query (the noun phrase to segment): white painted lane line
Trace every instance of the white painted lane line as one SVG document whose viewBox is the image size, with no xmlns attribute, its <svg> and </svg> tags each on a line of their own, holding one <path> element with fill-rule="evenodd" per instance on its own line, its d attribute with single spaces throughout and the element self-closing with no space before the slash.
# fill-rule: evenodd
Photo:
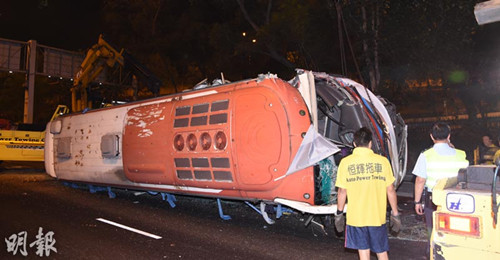
<svg viewBox="0 0 500 260">
<path fill-rule="evenodd" d="M 118 227 L 140 234 L 146 236 L 156 239 L 161 239 L 162 237 L 143 231 L 130 227 L 124 225 L 108 220 L 101 218 L 97 218 L 96 220 Z"/>
</svg>

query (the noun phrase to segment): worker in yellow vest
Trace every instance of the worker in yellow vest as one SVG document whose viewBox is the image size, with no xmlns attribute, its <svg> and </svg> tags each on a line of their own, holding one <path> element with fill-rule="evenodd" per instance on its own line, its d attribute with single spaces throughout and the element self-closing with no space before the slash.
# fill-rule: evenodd
<svg viewBox="0 0 500 260">
<path fill-rule="evenodd" d="M 493 157 L 493 162 L 495 165 L 499 165 L 500 163 L 500 150 L 499 148 L 495 153 Z M 496 143 L 496 145 L 500 148 L 500 134 L 497 138 Z"/>
<path fill-rule="evenodd" d="M 493 165 L 494 163 L 494 156 L 499 149 L 500 151 L 500 149 L 493 141 L 493 140 L 490 135 L 483 135 L 482 138 L 482 143 L 479 145 L 477 147 L 474 151 L 474 164 L 477 165 L 482 164 L 489 165 Z"/>
<path fill-rule="evenodd" d="M 439 179 L 453 177 L 457 176 L 459 169 L 467 167 L 469 163 L 466 159 L 466 155 L 463 150 L 455 149 L 450 141 L 451 131 L 450 127 L 445 123 L 439 122 L 434 124 L 431 130 L 430 136 L 434 143 L 433 147 L 420 154 L 418 158 L 412 173 L 416 175 L 414 192 L 415 196 L 414 204 L 416 213 L 420 215 L 425 215 L 425 219 L 429 239 L 431 234 L 433 225 L 432 220 L 432 214 L 437 207 L 432 203 L 432 192 L 433 188 Z"/>
</svg>

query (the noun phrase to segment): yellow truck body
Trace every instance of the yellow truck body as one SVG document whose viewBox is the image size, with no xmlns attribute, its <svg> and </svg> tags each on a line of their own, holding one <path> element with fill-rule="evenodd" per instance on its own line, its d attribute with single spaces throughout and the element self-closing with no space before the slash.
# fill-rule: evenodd
<svg viewBox="0 0 500 260">
<path fill-rule="evenodd" d="M 466 169 L 462 169 L 458 177 L 443 179 L 439 181 L 433 190 L 433 202 L 437 205 L 437 209 L 434 213 L 433 217 L 434 225 L 430 241 L 431 245 L 431 259 L 500 259 L 500 229 L 494 222 L 494 217 L 492 203 L 492 189 L 493 177 L 495 170 L 495 166 L 470 166 Z M 500 198 L 497 187 L 497 202 Z"/>
<path fill-rule="evenodd" d="M 30 131 L 8 130 L 0 130 L 0 161 L 44 161 L 44 147 L 45 131 Z"/>
<path fill-rule="evenodd" d="M 0 130 L 0 161 L 44 161 L 44 150 L 45 132 L 44 130 L 40 131 L 10 130 Z M 58 105 L 50 121 L 52 121 L 61 115 L 69 113 L 69 108 L 64 105 Z"/>
</svg>

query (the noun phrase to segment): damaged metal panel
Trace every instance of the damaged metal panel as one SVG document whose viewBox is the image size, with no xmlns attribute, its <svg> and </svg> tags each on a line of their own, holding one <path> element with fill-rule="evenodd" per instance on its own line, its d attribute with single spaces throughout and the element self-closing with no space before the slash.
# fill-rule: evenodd
<svg viewBox="0 0 500 260">
<path fill-rule="evenodd" d="M 123 140 L 123 151 L 125 159 L 124 168 L 127 178 L 135 182 L 152 183 L 173 184 L 174 180 L 171 169 L 173 169 L 173 160 L 169 157 L 169 152 L 172 148 L 170 138 L 172 117 L 170 115 L 171 111 L 175 111 L 171 102 L 162 102 L 162 103 L 140 106 L 130 109 L 127 113 L 125 120 L 125 126 Z"/>
<path fill-rule="evenodd" d="M 362 127 L 368 127 L 374 135 L 372 142 L 372 149 L 377 153 L 387 157 L 390 161 L 396 178 L 396 185 L 400 184 L 406 172 L 406 160 L 407 156 L 406 135 L 406 126 L 400 116 L 394 110 L 390 110 L 391 104 L 384 100 L 376 96 L 369 90 L 355 81 L 341 77 L 324 73 L 312 72 L 315 80 L 313 85 L 308 83 L 310 88 L 315 88 L 317 93 L 318 121 L 318 130 L 324 137 L 328 138 L 341 147 L 347 152 L 352 149 L 353 133 Z M 338 154 L 337 162 L 343 156 Z M 305 83 L 299 80 L 299 84 Z"/>
</svg>

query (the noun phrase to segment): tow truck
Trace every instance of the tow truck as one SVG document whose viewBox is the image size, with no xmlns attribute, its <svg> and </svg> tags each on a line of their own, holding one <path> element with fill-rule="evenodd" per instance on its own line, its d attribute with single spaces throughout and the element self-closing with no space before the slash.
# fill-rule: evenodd
<svg viewBox="0 0 500 260">
<path fill-rule="evenodd" d="M 497 161 L 497 166 L 489 165 L 474 165 L 460 171 L 457 177 L 440 180 L 433 189 L 433 202 L 437 205 L 437 209 L 434 213 L 434 226 L 431 237 L 431 259 L 500 259 L 500 229 L 497 225 L 498 221 L 498 206 L 497 201 L 500 201 L 500 180 L 497 176 L 499 168 Z"/>
<path fill-rule="evenodd" d="M 500 197 L 500 179 L 498 175 L 500 164 L 500 160 L 496 160 L 496 165 L 474 165 L 460 170 L 457 177 L 440 179 L 433 190 L 432 199 L 437 208 L 433 215 L 434 226 L 430 240 L 430 258 L 438 260 L 447 259 L 500 259 L 500 229 L 498 225 L 498 212 Z M 474 12 L 479 25 L 500 21 L 500 0 L 493 0 L 476 4 Z"/>
<path fill-rule="evenodd" d="M 17 126 L 17 129 L 10 129 L 0 130 L 0 161 L 44 161 L 44 145 L 45 133 L 44 129 L 34 129 L 31 127 L 25 125 Z M 69 112 L 69 108 L 64 105 L 59 105 L 56 109 L 51 119 L 51 122 L 59 116 Z"/>
</svg>

